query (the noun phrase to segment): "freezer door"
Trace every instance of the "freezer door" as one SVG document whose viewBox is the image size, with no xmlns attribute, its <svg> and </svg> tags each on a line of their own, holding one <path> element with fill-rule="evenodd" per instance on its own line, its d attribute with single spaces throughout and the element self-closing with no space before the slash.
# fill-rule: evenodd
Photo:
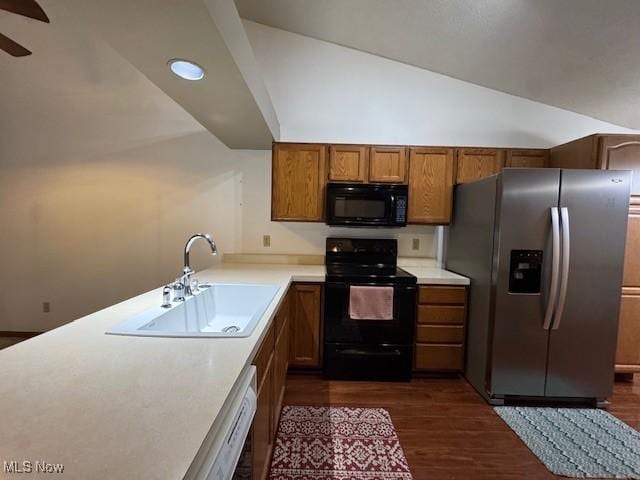
<svg viewBox="0 0 640 480">
<path fill-rule="evenodd" d="M 544 396 L 549 329 L 545 329 L 544 320 L 547 309 L 551 279 L 552 243 L 552 212 L 557 208 L 559 197 L 560 169 L 505 169 L 500 177 L 502 195 L 498 195 L 496 245 L 494 252 L 495 292 L 490 388 L 492 396 Z"/>
<path fill-rule="evenodd" d="M 560 206 L 564 219 L 563 251 L 568 249 L 569 257 L 567 274 L 561 281 L 558 305 L 550 336 L 547 380 L 545 394 L 549 397 L 585 398 L 604 399 L 612 392 L 614 377 L 614 364 L 624 255 L 631 175 L 629 171 L 562 170 L 561 179 Z M 566 285 L 566 296 L 563 295 L 563 280 Z"/>
</svg>

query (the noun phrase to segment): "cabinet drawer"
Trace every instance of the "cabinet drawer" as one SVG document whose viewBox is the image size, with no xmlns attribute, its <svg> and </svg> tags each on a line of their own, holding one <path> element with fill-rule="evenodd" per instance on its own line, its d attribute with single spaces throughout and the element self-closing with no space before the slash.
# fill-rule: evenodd
<svg viewBox="0 0 640 480">
<path fill-rule="evenodd" d="M 415 359 L 415 368 L 418 370 L 432 370 L 455 371 L 461 371 L 463 368 L 463 346 L 458 344 L 416 344 Z"/>
<path fill-rule="evenodd" d="M 452 287 L 429 286 L 419 288 L 419 304 L 464 304 L 466 299 L 466 287 Z"/>
<path fill-rule="evenodd" d="M 416 332 L 416 342 L 427 343 L 464 343 L 464 327 L 461 325 L 418 325 Z"/>
<path fill-rule="evenodd" d="M 263 340 L 257 354 L 254 358 L 253 364 L 256 366 L 257 372 L 257 385 L 260 386 L 267 370 L 275 347 L 275 341 L 274 326 L 272 325 Z"/>
<path fill-rule="evenodd" d="M 464 325 L 465 319 L 465 306 L 461 306 L 420 305 L 418 307 L 418 324 L 447 325 Z"/>
</svg>

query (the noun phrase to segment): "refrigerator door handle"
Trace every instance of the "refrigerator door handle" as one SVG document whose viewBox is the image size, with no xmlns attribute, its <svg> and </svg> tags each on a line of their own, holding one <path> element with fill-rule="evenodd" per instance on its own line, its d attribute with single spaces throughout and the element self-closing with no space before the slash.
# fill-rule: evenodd
<svg viewBox="0 0 640 480">
<path fill-rule="evenodd" d="M 552 328 L 553 330 L 557 330 L 560 326 L 563 314 L 566 298 L 569 276 L 570 250 L 570 235 L 569 212 L 566 207 L 561 207 L 561 214 L 562 238 L 562 272 L 559 297 L 556 311 L 554 324 Z"/>
<path fill-rule="evenodd" d="M 551 209 L 552 235 L 552 250 L 551 273 L 551 281 L 548 296 L 548 301 L 545 315 L 543 323 L 543 327 L 546 331 L 550 328 L 555 308 L 558 290 L 560 263 L 560 224 L 558 208 L 553 206 Z"/>
</svg>

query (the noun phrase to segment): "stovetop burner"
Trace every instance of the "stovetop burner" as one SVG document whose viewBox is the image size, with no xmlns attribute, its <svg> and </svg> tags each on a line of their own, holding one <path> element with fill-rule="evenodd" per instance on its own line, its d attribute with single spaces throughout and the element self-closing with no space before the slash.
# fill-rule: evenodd
<svg viewBox="0 0 640 480">
<path fill-rule="evenodd" d="M 397 239 L 366 239 L 328 238 L 326 244 L 326 254 L 327 282 L 331 281 L 347 283 L 369 283 L 416 284 L 416 277 L 397 266 Z"/>
<path fill-rule="evenodd" d="M 417 278 L 401 268 L 394 266 L 383 266 L 361 265 L 357 266 L 351 265 L 327 265 L 327 281 L 337 281 L 349 283 L 389 283 L 416 284 Z"/>
</svg>

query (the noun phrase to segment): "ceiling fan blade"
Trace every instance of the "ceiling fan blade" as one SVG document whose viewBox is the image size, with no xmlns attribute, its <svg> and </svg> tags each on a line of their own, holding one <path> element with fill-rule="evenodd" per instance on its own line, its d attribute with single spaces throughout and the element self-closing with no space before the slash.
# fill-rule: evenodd
<svg viewBox="0 0 640 480">
<path fill-rule="evenodd" d="M 6 52 L 14 57 L 22 57 L 30 55 L 32 52 L 22 46 L 4 35 L 0 33 L 0 48 Z"/>
<path fill-rule="evenodd" d="M 50 23 L 48 16 L 35 0 L 0 0 L 0 9 L 38 20 L 43 22 Z"/>
</svg>

